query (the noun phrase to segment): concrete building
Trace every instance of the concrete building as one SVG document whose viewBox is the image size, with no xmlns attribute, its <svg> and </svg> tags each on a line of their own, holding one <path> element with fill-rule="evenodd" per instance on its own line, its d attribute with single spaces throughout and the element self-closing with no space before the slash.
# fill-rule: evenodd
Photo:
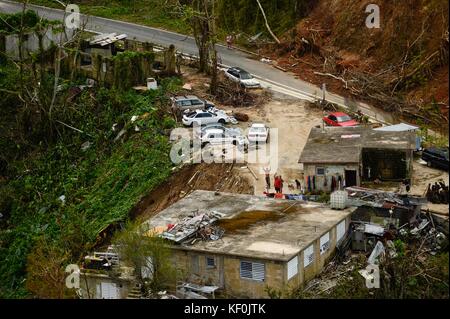
<svg viewBox="0 0 450 319">
<path fill-rule="evenodd" d="M 303 165 L 303 170 L 305 178 L 304 182 L 308 187 L 308 177 L 310 181 L 310 190 L 331 191 L 342 186 L 360 186 L 362 181 L 371 181 L 375 179 L 390 181 L 402 180 L 411 177 L 413 152 L 415 148 L 415 133 L 411 131 L 398 132 L 374 130 L 370 128 L 362 127 L 327 127 L 323 128 L 312 128 L 306 144 L 300 156 L 299 163 Z"/>
<path fill-rule="evenodd" d="M 158 232 L 178 223 L 188 215 L 211 212 L 221 213 L 222 217 L 214 224 L 225 230 L 224 236 L 217 240 L 190 239 L 172 246 L 174 264 L 184 275 L 184 280 L 196 284 L 218 286 L 228 297 L 239 297 L 262 298 L 268 297 L 266 288 L 281 289 L 296 287 L 317 275 L 323 268 L 327 260 L 332 254 L 338 242 L 343 239 L 349 225 L 352 208 L 338 211 L 319 204 L 296 201 L 276 200 L 264 197 L 210 192 L 206 191 L 195 191 L 147 221 L 148 228 Z"/>
</svg>

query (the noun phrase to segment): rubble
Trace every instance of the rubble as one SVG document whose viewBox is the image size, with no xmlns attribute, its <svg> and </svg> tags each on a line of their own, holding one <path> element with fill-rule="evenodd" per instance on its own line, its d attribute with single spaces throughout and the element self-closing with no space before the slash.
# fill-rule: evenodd
<svg viewBox="0 0 450 319">
<path fill-rule="evenodd" d="M 428 201 L 435 204 L 449 204 L 449 186 L 444 183 L 445 182 L 439 181 L 441 182 L 435 182 L 433 185 L 429 183 L 425 195 Z"/>
<path fill-rule="evenodd" d="M 224 230 L 217 226 L 212 225 L 224 216 L 219 212 L 215 211 L 207 213 L 200 213 L 196 211 L 185 217 L 177 223 L 173 225 L 168 225 L 167 230 L 161 233 L 160 236 L 166 239 L 179 243 L 188 242 L 192 244 L 199 239 L 204 240 L 212 240 L 214 241 L 219 239 L 224 235 Z"/>
</svg>

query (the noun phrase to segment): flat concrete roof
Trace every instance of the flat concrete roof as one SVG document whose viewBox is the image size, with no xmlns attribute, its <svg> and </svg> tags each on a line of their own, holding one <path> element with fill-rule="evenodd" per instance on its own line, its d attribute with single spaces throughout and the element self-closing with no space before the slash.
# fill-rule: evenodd
<svg viewBox="0 0 450 319">
<path fill-rule="evenodd" d="M 165 227 L 169 224 L 175 224 L 184 217 L 197 210 L 201 213 L 216 211 L 225 214 L 223 218 L 215 224 L 225 229 L 224 237 L 216 241 L 198 241 L 192 245 L 188 244 L 177 245 L 182 249 L 214 254 L 223 254 L 251 258 L 256 258 L 283 261 L 288 261 L 352 213 L 355 208 L 348 208 L 344 210 L 333 210 L 321 204 L 289 200 L 280 200 L 259 196 L 211 192 L 197 190 L 159 213 L 146 222 L 150 227 Z"/>
<path fill-rule="evenodd" d="M 336 127 L 312 128 L 305 146 L 300 156 L 299 163 L 327 163 L 331 164 L 340 163 L 359 163 L 362 149 L 366 149 L 370 148 L 377 149 L 402 150 L 415 150 L 415 133 L 410 131 L 395 132 L 387 131 L 380 131 L 358 126 L 359 127 Z"/>
</svg>

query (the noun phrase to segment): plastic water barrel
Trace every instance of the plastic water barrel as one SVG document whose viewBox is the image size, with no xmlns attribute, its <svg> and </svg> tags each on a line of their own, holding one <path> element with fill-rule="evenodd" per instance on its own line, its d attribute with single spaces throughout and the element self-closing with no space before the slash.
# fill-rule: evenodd
<svg viewBox="0 0 450 319">
<path fill-rule="evenodd" d="M 347 204 L 348 197 L 348 193 L 345 191 L 336 191 L 332 193 L 330 197 L 330 205 L 332 209 L 345 209 Z"/>
</svg>

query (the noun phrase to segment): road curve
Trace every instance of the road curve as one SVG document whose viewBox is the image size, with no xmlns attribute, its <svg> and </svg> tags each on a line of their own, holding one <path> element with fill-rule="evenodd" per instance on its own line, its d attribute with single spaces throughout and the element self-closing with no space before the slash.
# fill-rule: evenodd
<svg viewBox="0 0 450 319">
<path fill-rule="evenodd" d="M 263 86 L 277 92 L 297 98 L 305 99 L 322 98 L 322 93 L 321 88 L 309 83 L 296 78 L 293 74 L 281 71 L 267 64 L 251 58 L 251 56 L 238 50 L 229 50 L 225 46 L 219 45 L 217 48 L 220 59 L 223 65 L 232 66 L 238 66 L 244 68 L 260 80 Z M 114 32 L 127 34 L 130 39 L 135 39 L 139 41 L 145 41 L 164 46 L 168 46 L 173 43 L 177 49 L 183 53 L 196 55 L 198 53 L 194 38 L 168 31 L 120 21 L 93 16 L 88 16 L 82 15 L 82 23 L 86 25 L 86 29 L 97 32 L 106 33 L 110 33 Z M 395 121 L 390 114 L 374 108 L 364 103 L 360 103 L 352 99 L 326 92 L 326 100 L 348 108 L 349 107 L 360 109 L 363 113 L 374 119 L 383 123 L 392 123 Z M 32 5 L 27 6 L 34 10 L 41 16 L 51 20 L 63 20 L 65 11 L 56 9 Z M 22 10 L 22 4 L 11 1 L 0 0 L 0 12 L 9 13 L 14 13 Z"/>
</svg>

